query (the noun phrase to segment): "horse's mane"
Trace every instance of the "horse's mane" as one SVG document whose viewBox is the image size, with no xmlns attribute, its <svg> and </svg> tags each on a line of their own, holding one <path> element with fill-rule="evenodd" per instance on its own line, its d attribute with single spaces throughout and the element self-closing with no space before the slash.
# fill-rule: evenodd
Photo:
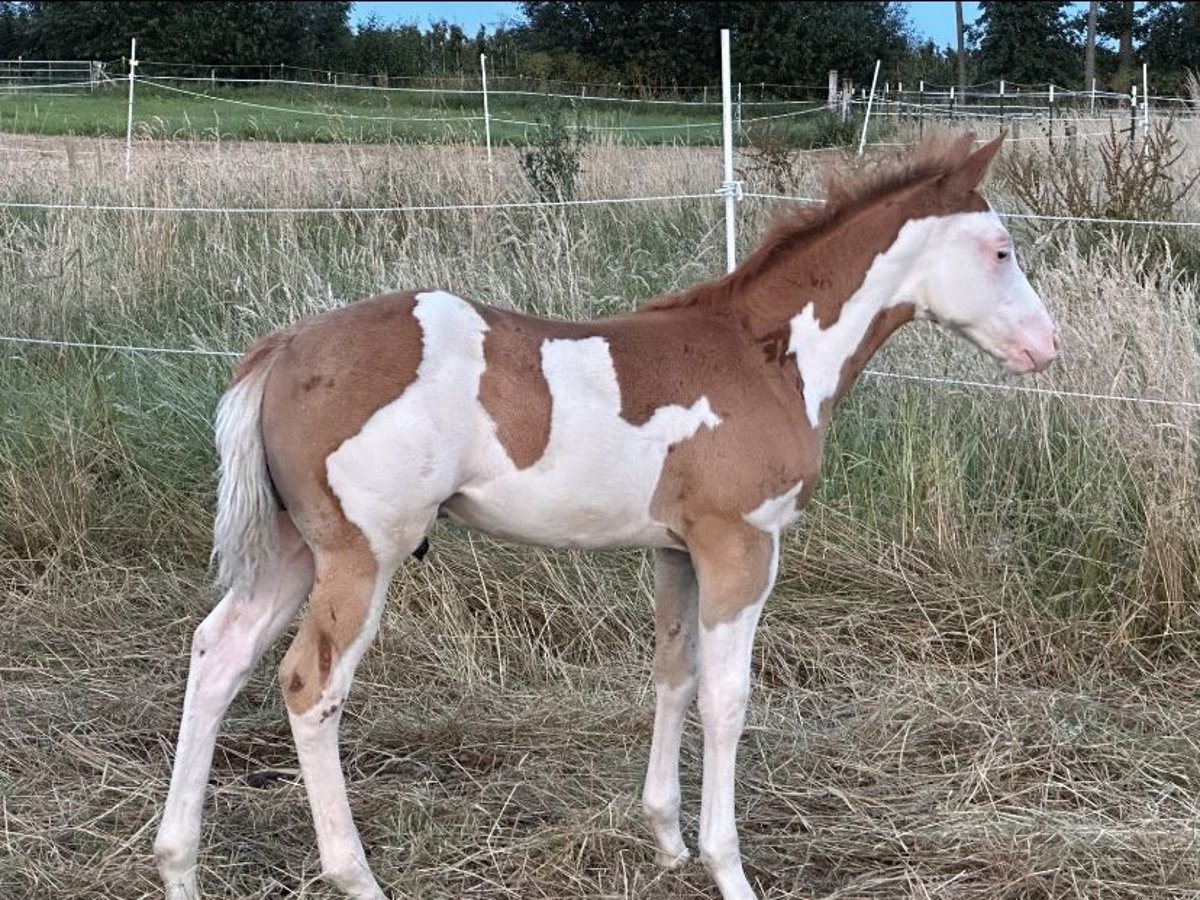
<svg viewBox="0 0 1200 900">
<path fill-rule="evenodd" d="M 801 240 L 810 238 L 830 228 L 848 216 L 901 189 L 950 172 L 962 164 L 973 150 L 974 134 L 954 138 L 935 132 L 905 153 L 882 155 L 857 166 L 854 160 L 843 159 L 826 171 L 824 179 L 825 200 L 822 205 L 805 206 L 777 218 L 755 251 L 724 279 L 692 288 L 680 294 L 665 296 L 649 303 L 647 309 L 667 309 L 693 305 L 701 299 L 718 295 L 720 300 L 739 286 L 761 274 L 779 255 Z"/>
</svg>

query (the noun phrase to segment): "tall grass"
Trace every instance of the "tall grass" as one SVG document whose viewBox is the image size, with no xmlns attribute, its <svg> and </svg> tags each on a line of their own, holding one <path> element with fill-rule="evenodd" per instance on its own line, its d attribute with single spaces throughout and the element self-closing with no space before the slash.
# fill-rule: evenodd
<svg viewBox="0 0 1200 900">
<path fill-rule="evenodd" d="M 751 877 L 769 897 L 1194 897 L 1200 886 L 1200 761 L 1198 415 L 1195 410 L 864 378 L 834 420 L 823 479 L 803 523 L 789 539 L 778 590 L 766 611 L 755 660 L 756 688 L 738 776 L 744 852 Z M 210 420 L 230 359 L 5 345 L 0 348 L 0 592 L 0 897 L 149 897 L 157 890 L 148 844 L 165 789 L 191 630 L 213 602 L 206 571 L 214 480 Z M 659 874 L 636 804 L 649 738 L 650 572 L 641 553 L 556 553 L 505 545 L 439 525 L 430 558 L 398 577 L 376 646 L 363 665 L 342 731 L 351 798 L 377 873 L 398 897 L 716 896 L 699 866 Z M 294 318 L 392 287 L 441 286 L 487 302 L 556 317 L 607 315 L 720 273 L 722 222 L 718 204 L 695 201 L 612 207 L 390 214 L 296 215 L 0 212 L 0 332 L 119 344 L 234 349 Z M 218 207 L 449 204 L 533 198 L 514 150 L 501 150 L 490 174 L 477 147 L 245 145 L 225 142 L 140 144 L 128 186 L 118 144 L 42 138 L 0 162 L 8 198 Z M 1200 400 L 1200 309 L 1195 276 L 1149 232 L 1106 230 L 1081 243 L 1070 232 L 1016 224 L 1024 264 L 1062 327 L 1063 354 L 1037 386 L 1082 392 Z M 236 702 L 219 745 L 204 839 L 202 881 L 216 897 L 324 897 L 310 824 L 269 662 Z M 626 149 L 602 142 L 587 149 L 577 191 L 582 197 L 703 192 L 718 180 L 719 157 L 705 148 Z M 992 381 L 992 364 L 939 331 L 914 324 L 884 349 L 875 369 Z M 684 745 L 685 835 L 695 841 L 700 746 L 693 728 Z M 776 207 L 747 200 L 741 213 L 743 251 L 752 245 Z M 798 187 L 814 191 L 819 173 L 802 157 Z M 1200 219 L 1194 195 L 1179 212 Z"/>
</svg>

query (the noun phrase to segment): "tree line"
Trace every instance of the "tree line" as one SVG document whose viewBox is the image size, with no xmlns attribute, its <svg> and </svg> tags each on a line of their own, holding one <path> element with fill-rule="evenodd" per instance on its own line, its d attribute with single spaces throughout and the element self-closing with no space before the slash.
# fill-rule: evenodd
<svg viewBox="0 0 1200 900">
<path fill-rule="evenodd" d="M 735 36 L 737 79 L 748 83 L 821 85 L 832 68 L 862 85 L 880 58 L 886 78 L 914 83 L 966 84 L 1003 78 L 1015 83 L 1055 84 L 1069 88 L 1127 89 L 1143 62 L 1149 63 L 1157 90 L 1180 90 L 1190 70 L 1200 70 L 1200 2 L 1092 2 L 1084 14 L 1067 2 L 981 2 L 978 22 L 959 29 L 957 47 L 918 39 L 902 5 L 894 2 L 639 2 L 603 0 L 532 0 L 521 4 L 525 20 L 467 35 L 460 26 L 442 21 L 426 27 L 369 20 L 352 28 L 349 2 L 152 2 L 99 2 L 0 2 L 0 57 L 119 60 L 128 53 L 130 37 L 138 37 L 141 57 L 164 63 L 259 68 L 283 63 L 296 67 L 394 77 L 477 74 L 479 53 L 488 53 L 492 72 L 583 82 L 601 82 L 663 88 L 717 83 L 720 73 L 715 34 L 729 27 Z"/>
</svg>

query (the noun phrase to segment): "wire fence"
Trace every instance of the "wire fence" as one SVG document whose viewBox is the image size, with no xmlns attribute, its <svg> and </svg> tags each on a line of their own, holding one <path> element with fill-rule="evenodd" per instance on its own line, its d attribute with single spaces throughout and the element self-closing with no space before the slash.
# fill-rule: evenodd
<svg viewBox="0 0 1200 900">
<path fill-rule="evenodd" d="M 313 120 L 391 124 L 488 126 L 492 123 L 528 129 L 547 127 L 547 122 L 502 112 L 488 115 L 486 99 L 525 102 L 567 101 L 598 116 L 604 110 L 661 110 L 677 120 L 652 122 L 566 122 L 562 127 L 617 134 L 702 133 L 722 126 L 718 118 L 696 119 L 688 112 L 719 108 L 723 100 L 616 96 L 589 93 L 584 83 L 578 93 L 479 86 L 341 85 L 295 78 L 203 77 L 165 73 L 152 79 L 135 73 L 110 77 L 102 64 L 93 64 L 87 81 L 76 79 L 21 84 L 3 80 L 4 61 L 0 61 L 0 97 L 27 93 L 89 91 L 106 88 L 133 91 L 134 84 L 197 101 Z M 734 107 L 738 133 L 757 123 L 774 122 L 825 112 L 846 119 L 852 111 L 861 112 L 871 99 L 873 116 L 919 122 L 973 119 L 1018 123 L 1028 120 L 1067 124 L 1114 122 L 1123 114 L 1131 119 L 1129 129 L 1147 129 L 1151 113 L 1179 118 L 1200 116 L 1200 99 L 1115 93 L 1110 91 L 1071 91 L 1051 85 L 1024 90 L 1019 86 L 961 92 L 923 85 L 917 90 L 886 86 L 873 99 L 852 85 L 826 86 L 826 96 L 813 98 L 817 86 L 758 84 L 760 91 L 791 89 L 809 94 L 803 99 L 780 97 L 754 100 L 743 96 L 744 85 L 738 84 Z M 364 109 L 362 105 L 334 107 L 324 99 L 317 105 L 271 102 L 247 92 L 268 87 L 276 96 L 309 99 L 336 91 L 363 98 L 372 95 L 452 100 L 459 107 L 457 115 L 447 111 L 434 115 Z M 134 102 L 130 101 L 131 126 Z"/>
<path fill-rule="evenodd" d="M 690 194 L 477 204 L 419 205 L 376 207 L 226 207 L 178 207 L 115 205 L 3 203 L 0 208 L 171 214 L 176 213 L 229 215 L 248 214 L 297 214 L 492 211 L 562 207 L 578 207 L 690 201 L 710 201 L 722 198 L 721 191 L 707 194 Z M 965 388 L 1073 400 L 1138 404 L 1153 407 L 1170 407 L 1191 411 L 1200 410 L 1200 402 L 1184 399 L 1146 397 L 1137 395 L 1079 391 L 865 369 L 863 375 L 874 379 L 895 380 L 953 388 Z M 239 357 L 241 352 L 221 348 L 152 346 L 17 335 L 0 335 L 1 343 L 78 350 L 94 350 L 145 355 L 187 356 L 220 359 Z M 998 212 L 1001 217 L 1149 227 L 1200 227 L 1200 222 L 1165 220 L 1134 220 L 1049 216 Z M 744 191 L 743 198 L 822 204 L 824 199 Z"/>
<path fill-rule="evenodd" d="M 821 204 L 822 198 L 742 191 L 741 183 L 727 181 L 711 192 L 543 201 L 520 201 L 471 204 L 297 207 L 226 207 L 0 201 L 0 209 L 53 211 L 67 213 L 109 213 L 159 215 L 322 215 L 462 212 L 705 201 L 728 198 Z M 934 103 L 914 102 L 900 86 L 894 94 L 886 86 L 883 98 L 871 98 L 878 107 L 875 114 L 922 115 L 952 119 L 961 116 L 984 118 L 1027 117 L 1054 111 L 1053 102 L 1068 92 L 1028 90 L 1015 95 L 1027 101 L 1044 96 L 1049 106 L 1013 103 L 1013 90 L 1002 83 L 995 92 L 978 90 L 955 97 L 953 87 L 944 92 L 951 101 L 938 103 L 939 90 L 923 84 L 917 95 Z M 538 122 L 483 115 L 416 117 L 286 107 L 181 87 L 166 82 L 217 84 L 215 69 L 209 78 L 167 75 L 151 79 L 128 75 L 103 79 L 103 86 L 140 83 L 151 88 L 196 99 L 294 115 L 392 122 L 480 122 L 537 128 Z M 1200 402 L 1107 393 L 1096 393 L 869 370 L 863 373 L 870 377 L 944 386 L 1009 392 L 1077 400 L 1130 403 L 1200 410 Z M 146 354 L 227 358 L 240 355 L 228 349 L 141 346 L 101 341 L 79 341 L 40 336 L 0 335 L 0 341 L 7 344 Z M 804 100 L 761 100 L 757 104 L 784 107 L 784 112 L 741 118 L 741 107 L 753 104 L 740 99 L 739 85 L 738 125 L 786 119 L 849 107 L 862 101 L 848 91 L 827 104 Z M 1059 216 L 1016 212 L 998 212 L 1004 218 L 1106 226 L 1157 228 L 1197 228 L 1200 221 Z M 486 92 L 493 96 L 538 97 L 586 102 L 707 107 L 723 101 L 588 96 L 585 84 L 579 95 L 502 89 Z M 477 96 L 485 89 L 355 84 L 335 87 L 356 91 Z M 287 78 L 261 79 L 222 76 L 220 86 L 277 86 L 328 89 L 333 85 Z M 608 127 L 615 131 L 685 128 L 717 128 L 724 120 L 706 121 Z M 1010 103 L 999 117 L 986 112 L 987 104 L 971 105 L 971 100 L 1008 98 Z M 95 79 L 38 85 L 39 89 L 95 86 Z M 817 86 L 760 85 L 759 90 L 802 87 L 812 91 Z M 868 146 L 903 147 L 909 143 L 877 141 Z M 1070 121 L 1103 121 L 1103 117 L 1071 116 Z M 845 151 L 844 147 L 815 148 L 807 152 Z M 1073 135 L 1083 139 L 1113 132 L 1109 131 Z M 1124 95 L 1106 94 L 1103 99 L 1118 102 Z M 1090 105 L 1100 95 L 1090 91 L 1085 98 Z M 1187 102 L 1182 98 L 1153 98 L 1160 101 Z M 0 60 L 0 92 L 5 89 Z"/>
</svg>

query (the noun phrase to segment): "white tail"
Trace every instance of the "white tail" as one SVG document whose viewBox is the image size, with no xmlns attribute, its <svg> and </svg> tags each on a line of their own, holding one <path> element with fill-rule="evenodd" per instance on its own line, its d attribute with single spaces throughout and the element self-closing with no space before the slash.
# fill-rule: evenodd
<svg viewBox="0 0 1200 900">
<path fill-rule="evenodd" d="M 218 584 L 223 587 L 249 586 L 260 566 L 274 553 L 277 539 L 276 515 L 280 507 L 268 471 L 261 431 L 261 407 L 265 384 L 272 365 L 269 357 L 261 361 L 225 392 L 218 405 L 215 427 L 215 440 L 220 462 L 216 517 L 214 523 L 213 556 L 218 562 Z"/>
</svg>

